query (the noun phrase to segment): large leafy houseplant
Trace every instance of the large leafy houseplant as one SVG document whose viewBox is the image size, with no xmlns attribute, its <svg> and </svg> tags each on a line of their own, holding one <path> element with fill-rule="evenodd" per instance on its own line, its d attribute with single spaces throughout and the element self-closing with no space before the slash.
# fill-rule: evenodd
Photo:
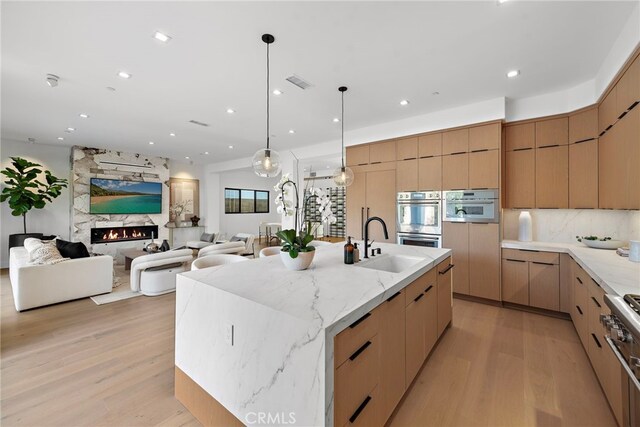
<svg viewBox="0 0 640 427">
<path fill-rule="evenodd" d="M 22 216 L 24 233 L 26 234 L 26 215 L 32 209 L 42 209 L 49 202 L 58 197 L 61 193 L 62 189 L 67 187 L 67 180 L 58 178 L 51 174 L 49 170 L 44 170 L 40 164 L 34 163 L 19 157 L 11 157 L 11 166 L 0 171 L 5 176 L 4 187 L 0 195 L 0 202 L 8 201 L 9 206 L 13 216 Z M 40 181 L 37 176 L 42 173 L 44 173 L 45 182 Z"/>
</svg>

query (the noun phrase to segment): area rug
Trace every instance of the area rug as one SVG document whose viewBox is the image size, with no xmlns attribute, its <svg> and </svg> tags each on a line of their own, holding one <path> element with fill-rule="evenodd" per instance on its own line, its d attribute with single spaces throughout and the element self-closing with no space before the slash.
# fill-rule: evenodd
<svg viewBox="0 0 640 427">
<path fill-rule="evenodd" d="M 114 265 L 114 284 L 112 293 L 93 296 L 91 298 L 96 305 L 101 305 L 132 298 L 141 296 L 141 293 L 131 291 L 130 286 L 129 271 L 125 271 L 123 265 Z"/>
</svg>

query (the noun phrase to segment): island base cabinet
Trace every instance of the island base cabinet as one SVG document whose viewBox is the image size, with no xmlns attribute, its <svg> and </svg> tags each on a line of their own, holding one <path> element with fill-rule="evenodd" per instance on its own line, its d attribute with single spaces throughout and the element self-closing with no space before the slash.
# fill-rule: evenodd
<svg viewBox="0 0 640 427">
<path fill-rule="evenodd" d="M 428 311 L 427 304 L 424 297 L 424 293 L 421 293 L 409 302 L 406 308 L 406 357 L 405 378 L 406 386 L 410 385 L 420 369 L 426 357 L 425 350 L 426 322 Z"/>
<path fill-rule="evenodd" d="M 436 269 L 432 269 L 427 275 L 428 279 L 424 293 L 425 297 L 424 298 L 426 307 L 427 315 L 425 326 L 425 337 L 424 341 L 425 349 L 425 358 L 428 356 L 435 345 L 440 334 L 438 318 L 439 296 Z M 449 285 L 449 301 L 451 301 L 451 289 Z"/>
<path fill-rule="evenodd" d="M 452 319 L 452 271 L 454 267 L 451 256 L 437 265 L 438 276 L 437 279 L 437 297 L 438 301 L 437 314 L 437 323 L 438 337 L 442 334 L 446 328 L 450 323 Z"/>
<path fill-rule="evenodd" d="M 384 424 L 383 418 L 381 417 L 380 392 L 380 386 L 378 386 L 364 398 L 354 413 L 349 418 L 345 424 L 342 425 L 345 427 L 374 427 L 378 426 L 382 427 Z"/>
</svg>

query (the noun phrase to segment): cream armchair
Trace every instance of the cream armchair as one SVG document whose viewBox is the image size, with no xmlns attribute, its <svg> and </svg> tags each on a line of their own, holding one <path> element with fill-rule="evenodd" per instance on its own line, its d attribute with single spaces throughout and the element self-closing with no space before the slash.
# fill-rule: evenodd
<svg viewBox="0 0 640 427">
<path fill-rule="evenodd" d="M 198 253 L 198 258 L 202 258 L 206 256 L 221 254 L 227 254 L 238 255 L 245 251 L 246 247 L 244 242 L 240 241 L 236 241 L 218 244 L 211 245 L 201 249 Z"/>
<path fill-rule="evenodd" d="M 191 262 L 193 259 L 192 249 L 180 249 L 141 256 L 134 259 L 131 264 L 130 282 L 132 291 L 141 293 L 147 296 L 156 296 L 175 291 L 176 285 L 176 275 L 181 272 L 189 271 Z"/>
</svg>

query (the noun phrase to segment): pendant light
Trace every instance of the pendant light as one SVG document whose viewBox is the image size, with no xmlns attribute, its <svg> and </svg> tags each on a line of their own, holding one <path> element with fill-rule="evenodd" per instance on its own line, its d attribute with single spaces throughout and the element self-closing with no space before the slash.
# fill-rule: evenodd
<svg viewBox="0 0 640 427">
<path fill-rule="evenodd" d="M 341 167 L 337 168 L 334 172 L 333 177 L 335 184 L 339 187 L 346 187 L 351 185 L 353 181 L 354 177 L 353 171 L 348 167 L 345 166 L 344 153 L 345 149 L 344 148 L 344 94 L 347 90 L 347 87 L 341 85 L 338 89 L 341 94 L 342 99 L 341 100 L 342 109 L 341 118 L 341 137 L 342 141 L 341 148 L 341 156 L 342 160 Z"/>
<path fill-rule="evenodd" d="M 273 43 L 276 39 L 270 34 L 262 34 L 262 40 L 266 45 L 267 49 L 266 60 L 266 98 L 267 102 L 266 107 L 266 148 L 258 150 L 253 156 L 252 163 L 254 171 L 258 176 L 265 177 L 274 177 L 280 174 L 281 168 L 280 155 L 275 151 L 270 149 L 269 108 L 270 95 L 269 86 L 269 45 Z"/>
</svg>

